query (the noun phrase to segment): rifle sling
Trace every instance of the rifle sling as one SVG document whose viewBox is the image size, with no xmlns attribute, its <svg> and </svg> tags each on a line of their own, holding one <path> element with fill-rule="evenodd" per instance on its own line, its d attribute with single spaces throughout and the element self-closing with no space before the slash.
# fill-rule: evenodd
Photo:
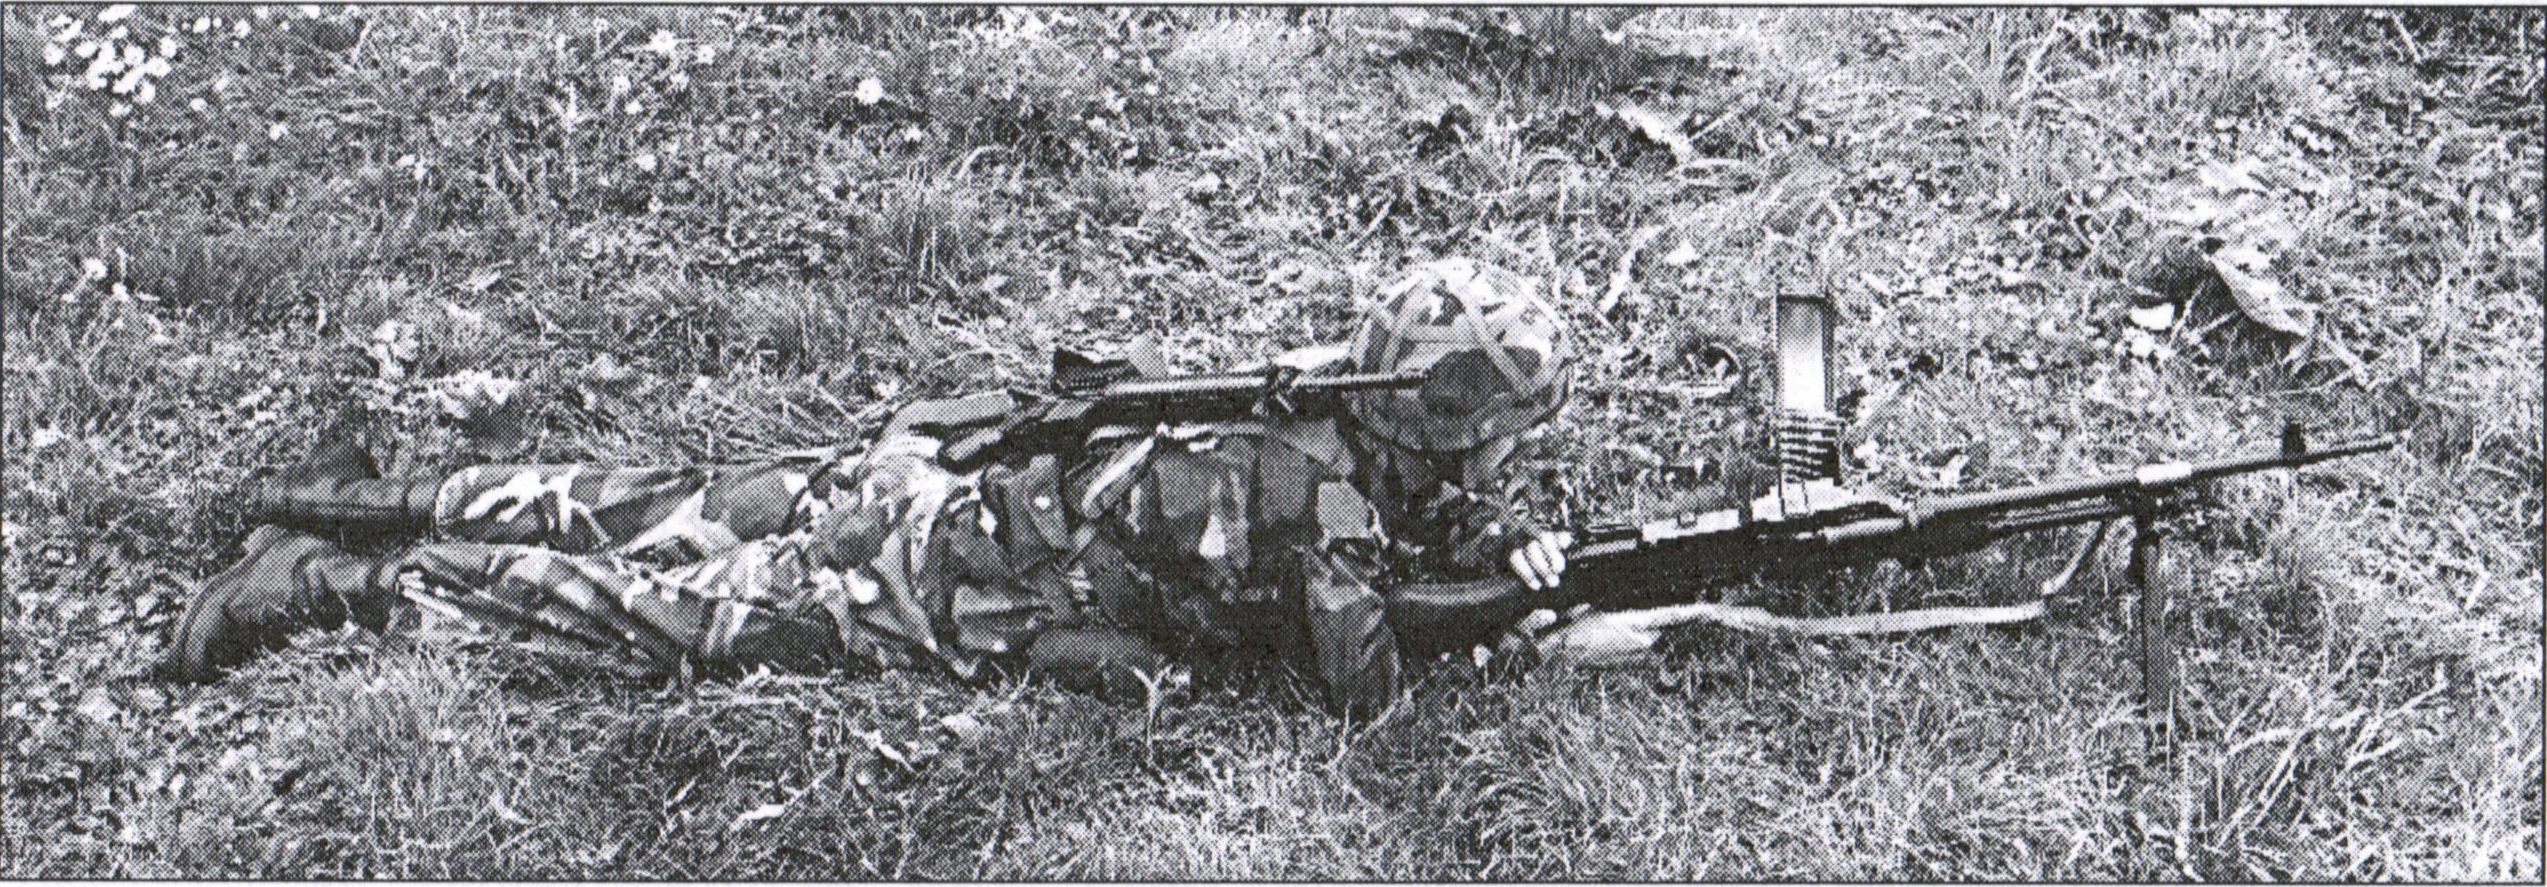
<svg viewBox="0 0 2547 887">
<path fill-rule="evenodd" d="M 1832 617 L 1808 618 L 1781 616 L 1757 607 L 1698 602 L 1635 612 L 1652 614 L 1655 624 L 1678 624 L 1702 619 L 1742 631 L 1820 636 L 1900 634 L 1954 626 L 2008 624 L 2041 618 L 2049 612 L 2046 599 L 2037 599 L 2020 604 L 2003 606 L 1949 607 Z"/>
</svg>

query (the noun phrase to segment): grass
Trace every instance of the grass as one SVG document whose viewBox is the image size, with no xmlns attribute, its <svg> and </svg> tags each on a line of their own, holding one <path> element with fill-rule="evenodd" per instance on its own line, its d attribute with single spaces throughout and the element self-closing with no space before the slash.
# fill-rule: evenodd
<svg viewBox="0 0 2547 887">
<path fill-rule="evenodd" d="M 2538 12 L 1666 10 L 1640 14 L 1363 10 L 499 8 L 145 8 L 121 24 L 185 41 L 153 101 L 128 110 L 43 57 L 58 15 L 101 33 L 101 8 L 17 4 L 5 11 L 5 369 L 6 872 L 17 877 L 2352 879 L 2535 881 L 2541 874 L 2541 117 Z M 293 461 L 331 417 L 348 414 L 392 472 L 491 460 L 725 460 L 854 437 L 893 400 L 1032 380 L 1047 346 L 1163 334 L 1172 364 L 1201 370 L 1345 335 L 1356 299 L 1414 259 L 1468 253 L 1544 277 L 1586 341 L 1578 399 L 1529 454 L 1529 501 L 1546 512 L 1616 520 L 1757 489 L 1757 395 L 1698 402 L 1674 386 L 1690 346 L 1718 342 L 1759 363 L 1767 291 L 1814 280 L 1839 299 L 1855 475 L 1898 495 L 2019 483 L 2267 442 L 2286 415 L 2335 431 L 2405 433 L 2400 451 L 2222 486 L 2173 554 L 2188 579 L 2187 736 L 2176 768 L 2145 758 L 2122 597 L 2100 593 L 2053 623 L 1874 640 L 1800 640 L 1687 630 L 1656 667 L 1498 682 L 1429 664 L 1406 702 L 1368 724 L 1325 717 L 1302 678 L 1277 665 L 1209 662 L 1183 697 L 1109 703 L 1026 682 L 838 675 L 635 685 L 572 662 L 317 635 L 212 687 L 169 688 L 140 677 L 194 582 L 236 555 L 242 486 Z M 2006 599 L 2059 568 L 2063 540 L 2030 540 L 1966 559 L 1726 595 L 1800 611 Z M 2315 325 L 2306 341 L 2249 322 L 2200 257 L 2201 236 L 2269 246 L 2270 274 Z M 500 411 L 458 420 L 431 390 L 472 369 L 524 383 Z M 2271 232 L 2169 220 L 2198 201 L 2281 219 Z M 2183 310 L 2136 355 L 2129 310 L 2163 301 Z M 2261 184 L 2242 191 L 2205 184 L 2244 160 Z M 2122 575 L 2116 552 L 2078 581 L 2105 590 Z"/>
</svg>

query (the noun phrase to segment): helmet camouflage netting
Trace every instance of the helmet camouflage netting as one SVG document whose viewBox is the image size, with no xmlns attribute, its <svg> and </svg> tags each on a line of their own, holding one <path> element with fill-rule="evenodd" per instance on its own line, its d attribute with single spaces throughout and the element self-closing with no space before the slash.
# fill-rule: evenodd
<svg viewBox="0 0 2547 887">
<path fill-rule="evenodd" d="M 1455 257 L 1423 264 L 1380 291 L 1348 348 L 1357 372 L 1434 371 L 1434 379 L 1419 389 L 1365 393 L 1353 399 L 1353 414 L 1374 432 L 1400 446 L 1426 452 L 1459 452 L 1497 438 L 1518 434 L 1548 419 L 1561 407 L 1569 391 L 1572 344 L 1565 322 L 1524 277 L 1496 267 Z"/>
</svg>

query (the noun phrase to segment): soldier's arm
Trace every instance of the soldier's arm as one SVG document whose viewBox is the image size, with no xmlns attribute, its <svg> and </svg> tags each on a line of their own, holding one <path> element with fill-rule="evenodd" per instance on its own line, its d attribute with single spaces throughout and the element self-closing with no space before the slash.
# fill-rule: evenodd
<svg viewBox="0 0 2547 887">
<path fill-rule="evenodd" d="M 1440 483 L 1432 494 L 1417 504 L 1405 523 L 1424 550 L 1423 565 L 1427 572 L 1448 578 L 1477 579 L 1509 567 L 1511 556 L 1544 534 L 1541 526 L 1497 496 L 1469 491 L 1450 483 Z"/>
</svg>

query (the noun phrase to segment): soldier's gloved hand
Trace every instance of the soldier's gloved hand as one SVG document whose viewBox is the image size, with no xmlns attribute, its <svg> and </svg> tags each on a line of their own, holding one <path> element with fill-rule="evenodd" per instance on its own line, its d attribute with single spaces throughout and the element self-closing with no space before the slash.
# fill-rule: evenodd
<svg viewBox="0 0 2547 887">
<path fill-rule="evenodd" d="M 1570 534 L 1561 532 L 1543 532 L 1514 548 L 1507 557 L 1506 562 L 1513 574 L 1533 591 L 1556 587 L 1561 581 L 1566 565 L 1565 550 L 1571 546 L 1573 540 Z"/>
</svg>

